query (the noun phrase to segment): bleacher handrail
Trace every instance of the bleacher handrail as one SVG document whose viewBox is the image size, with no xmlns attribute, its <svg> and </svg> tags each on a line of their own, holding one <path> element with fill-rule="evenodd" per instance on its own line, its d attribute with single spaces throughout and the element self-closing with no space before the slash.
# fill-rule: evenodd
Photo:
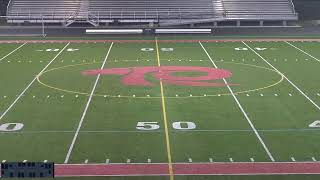
<svg viewBox="0 0 320 180">
<path fill-rule="evenodd" d="M 7 9 L 6 14 L 9 15 L 9 10 L 11 3 L 12 0 L 9 0 L 7 7 Z"/>
<path fill-rule="evenodd" d="M 291 2 L 291 6 L 294 14 L 297 14 L 295 8 L 295 4 L 294 6 L 293 0 L 288 0 Z"/>
</svg>

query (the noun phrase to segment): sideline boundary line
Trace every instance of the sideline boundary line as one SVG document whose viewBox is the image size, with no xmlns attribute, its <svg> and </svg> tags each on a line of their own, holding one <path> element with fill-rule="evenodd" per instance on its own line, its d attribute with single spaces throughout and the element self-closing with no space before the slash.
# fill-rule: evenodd
<svg viewBox="0 0 320 180">
<path fill-rule="evenodd" d="M 320 62 L 320 60 L 319 59 L 315 57 L 303 50 L 299 48 L 291 43 L 287 42 L 289 41 L 283 41 L 286 43 L 296 49 L 305 54 L 319 62 Z"/>
<path fill-rule="evenodd" d="M 297 90 L 308 100 L 319 110 L 320 110 L 320 106 L 317 104 L 310 98 L 298 87 L 291 81 L 282 73 L 270 63 L 263 57 L 257 52 L 253 49 L 246 43 L 242 41 L 243 44 L 247 47 L 259 57 L 266 63 L 271 67 L 285 78 L 293 87 Z"/>
<path fill-rule="evenodd" d="M 223 80 L 230 92 L 235 101 L 243 114 L 248 122 L 250 126 L 254 132 L 256 136 L 260 142 L 264 149 L 267 154 L 272 162 L 276 161 L 275 160 L 269 149 L 266 145 L 255 127 L 250 119 L 248 115 L 245 111 L 243 107 L 236 96 L 231 88 L 228 84 L 227 80 L 224 77 Z M 213 61 L 211 57 L 205 48 L 202 44 L 203 43 L 199 42 L 200 45 L 208 57 L 211 61 L 214 67 L 217 68 L 218 68 L 214 61 Z"/>
<path fill-rule="evenodd" d="M 6 55 L 0 59 L 1 62 L 3 60 L 18 50 L 22 47 L 28 43 L 26 41 L 25 43 L 21 45 Z"/>
<path fill-rule="evenodd" d="M 175 130 L 171 132 L 174 133 L 193 133 L 210 132 L 214 133 L 225 132 L 239 132 L 237 133 L 244 132 L 252 132 L 251 128 L 247 130 L 243 129 L 204 129 L 202 130 Z M 117 130 L 101 130 L 93 131 L 95 130 L 89 131 L 82 131 L 78 133 L 139 133 L 143 134 L 156 133 L 162 133 L 162 131 L 137 131 Z M 35 134 L 40 133 L 38 134 L 44 133 L 42 134 L 49 133 L 74 133 L 77 131 L 71 130 L 60 130 L 62 131 L 57 130 L 45 131 L 47 130 L 43 130 L 35 131 L 37 130 L 33 131 L 29 131 L 9 132 L 0 132 L 0 134 Z M 262 132 L 276 132 L 280 133 L 285 132 L 315 132 L 320 131 L 320 129 L 313 129 L 257 129 L 257 131 Z"/>
<path fill-rule="evenodd" d="M 4 111 L 0 117 L 0 120 L 2 120 L 2 119 L 11 109 L 18 101 L 23 95 L 33 84 L 42 73 L 49 67 L 58 56 L 69 46 L 70 42 L 69 43 L 65 45 L 63 49 L 59 51 L 59 53 L 44 67 L 36 76 L 28 85 L 18 96 L 5 111 Z"/>
<path fill-rule="evenodd" d="M 165 101 L 164 90 L 162 80 L 161 78 L 160 81 L 161 98 L 162 108 L 163 116 L 165 131 L 166 144 L 167 154 L 169 170 L 170 180 L 174 180 L 174 175 L 172 161 L 171 153 L 170 140 L 169 135 L 168 124 Z M 156 49 L 158 65 L 159 69 L 160 67 L 160 72 L 161 70 L 160 55 L 158 42 L 156 37 L 155 41 L 156 43 Z"/>
<path fill-rule="evenodd" d="M 257 161 L 253 162 L 249 161 L 241 161 L 231 162 L 227 161 L 223 162 L 215 161 L 213 162 L 191 162 L 193 163 L 185 162 L 176 162 L 172 163 L 173 165 L 182 164 L 190 165 L 191 164 L 239 164 L 243 163 L 258 164 L 296 164 L 300 163 L 309 164 L 320 164 L 320 161 L 315 162 L 313 161 L 298 161 L 294 162 L 290 161 L 281 161 L 277 162 L 265 161 Z M 65 164 L 57 163 L 54 165 L 64 166 L 68 166 L 70 165 L 74 166 L 93 165 L 157 165 L 155 164 L 161 165 L 165 165 L 169 163 L 160 163 L 162 162 L 154 163 L 145 163 L 147 162 L 140 163 L 134 162 L 136 163 L 108 163 L 110 164 L 102 163 L 98 163 L 80 164 L 79 163 L 73 164 Z"/>
<path fill-rule="evenodd" d="M 186 43 L 205 42 L 240 42 L 244 41 L 251 42 L 260 42 L 258 41 L 265 42 L 280 42 L 289 41 L 308 42 L 312 42 L 317 41 L 315 42 L 320 42 L 320 38 L 311 39 L 285 38 L 284 39 L 278 38 L 269 38 L 271 39 L 263 38 L 256 39 L 234 38 L 232 37 L 228 39 L 196 39 L 190 40 L 186 39 L 178 40 L 180 39 L 174 40 L 158 40 L 158 42 Z M 13 43 L 26 43 L 24 42 L 31 43 L 64 43 L 68 42 L 75 43 L 113 43 L 111 42 L 118 43 L 148 43 L 155 42 L 155 40 L 115 40 L 109 39 L 111 40 L 0 40 L 0 44 Z"/>
<path fill-rule="evenodd" d="M 79 123 L 75 134 L 72 141 L 65 159 L 64 163 L 68 163 L 69 160 L 74 147 L 76 141 L 80 130 L 82 126 L 83 122 L 89 107 L 92 100 L 92 98 L 98 83 L 101 76 L 101 74 L 98 74 L 93 87 L 92 89 L 89 97 L 82 115 Z M 103 69 L 106 63 L 112 48 L 114 43 L 112 41 L 111 45 L 110 45 L 107 53 L 100 69 L 101 70 Z"/>
</svg>

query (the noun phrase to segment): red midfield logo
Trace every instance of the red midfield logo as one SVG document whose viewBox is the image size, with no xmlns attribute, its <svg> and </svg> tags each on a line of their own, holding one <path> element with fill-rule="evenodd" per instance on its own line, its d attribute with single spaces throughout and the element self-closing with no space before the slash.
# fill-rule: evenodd
<svg viewBox="0 0 320 180">
<path fill-rule="evenodd" d="M 145 80 L 145 74 L 151 73 L 155 79 L 162 80 L 163 83 L 183 86 L 214 87 L 221 87 L 229 85 L 236 85 L 234 84 L 226 84 L 222 82 L 209 82 L 209 81 L 221 79 L 231 77 L 232 73 L 226 70 L 206 67 L 181 66 L 165 66 L 157 67 L 141 67 L 119 68 L 102 69 L 94 70 L 88 70 L 83 72 L 84 75 L 99 75 L 97 74 L 106 75 L 123 75 L 122 82 L 123 84 L 129 86 L 153 86 L 158 85 Z M 193 77 L 176 76 L 173 74 L 178 72 L 195 72 L 206 73 L 206 75 Z"/>
</svg>

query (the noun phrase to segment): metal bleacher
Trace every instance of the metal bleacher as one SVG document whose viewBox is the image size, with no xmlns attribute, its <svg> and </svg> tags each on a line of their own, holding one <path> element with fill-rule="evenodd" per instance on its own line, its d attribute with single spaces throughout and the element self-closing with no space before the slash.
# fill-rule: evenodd
<svg viewBox="0 0 320 180">
<path fill-rule="evenodd" d="M 81 4 L 82 0 L 53 0 L 55 1 L 47 0 L 11 0 L 8 5 L 7 10 L 8 21 L 17 22 L 26 21 L 35 22 L 39 22 L 43 21 L 52 23 L 61 22 L 65 21 L 68 17 L 72 16 L 78 11 Z"/>
<path fill-rule="evenodd" d="M 102 23 L 147 23 L 151 24 L 168 25 L 195 24 L 221 21 L 260 20 L 297 20 L 297 15 L 295 12 L 293 4 L 290 0 L 11 0 L 8 5 L 7 10 L 7 21 L 10 23 L 18 23 L 25 22 L 38 23 L 42 22 L 49 23 L 61 23 L 67 26 L 75 22 L 88 23 L 97 26 Z"/>
<path fill-rule="evenodd" d="M 230 19 L 234 19 L 255 20 L 297 20 L 297 15 L 295 12 L 294 6 L 291 0 L 223 0 L 223 5 L 226 12 L 226 17 Z"/>
</svg>

